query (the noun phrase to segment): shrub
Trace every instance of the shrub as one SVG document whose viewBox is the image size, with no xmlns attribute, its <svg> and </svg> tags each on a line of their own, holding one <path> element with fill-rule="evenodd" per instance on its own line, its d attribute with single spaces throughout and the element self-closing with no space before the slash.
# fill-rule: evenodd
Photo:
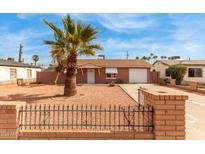
<svg viewBox="0 0 205 154">
<path fill-rule="evenodd" d="M 176 79 L 176 83 L 177 85 L 181 84 L 182 81 L 187 71 L 186 67 L 184 65 L 176 64 L 178 65 L 173 65 L 169 66 L 169 68 L 167 70 L 169 74 L 170 74 L 172 79 Z"/>
<path fill-rule="evenodd" d="M 168 78 L 160 78 L 159 80 L 159 84 L 162 85 L 168 85 L 166 84 L 170 83 L 170 79 Z"/>
<path fill-rule="evenodd" d="M 110 84 L 109 82 L 109 87 L 111 87 L 115 86 L 115 82 L 113 80 Z"/>
<path fill-rule="evenodd" d="M 117 79 L 115 83 L 118 84 L 123 84 L 125 82 L 121 79 Z"/>
<path fill-rule="evenodd" d="M 161 85 L 166 85 L 165 79 L 160 78 L 159 83 Z"/>
</svg>

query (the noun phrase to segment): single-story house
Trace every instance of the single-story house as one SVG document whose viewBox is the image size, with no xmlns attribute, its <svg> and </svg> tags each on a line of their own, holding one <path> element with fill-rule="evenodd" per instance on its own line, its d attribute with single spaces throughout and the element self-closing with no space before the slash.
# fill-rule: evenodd
<svg viewBox="0 0 205 154">
<path fill-rule="evenodd" d="M 77 73 L 76 77 L 77 83 L 93 83 L 102 84 L 109 83 L 113 81 L 117 83 L 150 83 L 151 79 L 150 74 L 151 64 L 150 64 L 144 60 L 126 59 L 127 60 L 119 59 L 78 59 L 77 64 L 78 70 L 77 68 Z M 37 81 L 43 83 L 51 83 L 55 80 L 56 74 L 54 67 L 53 69 L 48 69 L 47 71 L 38 73 Z M 65 79 L 65 75 L 64 75 L 59 78 L 59 83 L 63 83 Z M 51 72 L 55 73 L 55 75 L 54 76 Z"/>
<path fill-rule="evenodd" d="M 17 79 L 22 79 L 28 82 L 31 82 L 36 81 L 36 76 L 37 72 L 41 71 L 42 70 L 41 67 L 31 65 L 23 63 L 16 62 L 14 59 L 10 58 L 6 60 L 2 59 L 0 59 L 0 84 L 5 84 L 16 83 L 17 81 Z"/>
<path fill-rule="evenodd" d="M 160 72 L 160 78 L 170 78 L 170 76 L 168 72 L 167 73 L 167 68 L 171 65 L 180 64 L 185 65 L 187 68 L 187 73 L 185 74 L 184 81 L 192 81 L 196 82 L 205 83 L 205 60 L 157 60 L 153 65 L 152 70 Z"/>
<path fill-rule="evenodd" d="M 78 60 L 78 66 L 77 81 L 81 81 L 83 83 L 108 83 L 112 81 L 122 80 L 125 83 L 145 83 L 149 82 L 149 74 L 151 66 L 149 63 L 143 60 L 123 60 L 93 59 L 82 59 Z"/>
</svg>

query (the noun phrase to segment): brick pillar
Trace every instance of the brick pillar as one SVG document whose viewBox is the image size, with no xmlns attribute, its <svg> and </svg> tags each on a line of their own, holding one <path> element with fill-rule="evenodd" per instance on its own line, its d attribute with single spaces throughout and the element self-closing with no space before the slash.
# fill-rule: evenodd
<svg viewBox="0 0 205 154">
<path fill-rule="evenodd" d="M 177 85 L 176 84 L 176 79 L 171 79 L 170 81 L 170 85 L 173 86 Z"/>
<path fill-rule="evenodd" d="M 153 120 L 154 126 L 154 138 L 156 139 L 163 140 L 161 139 L 170 140 L 184 140 L 185 138 L 185 102 L 188 98 L 188 96 L 176 95 L 172 95 L 166 94 L 166 95 L 155 92 L 154 93 L 147 91 L 143 91 L 144 95 L 144 103 L 153 106 L 154 110 Z"/>
<path fill-rule="evenodd" d="M 18 127 L 17 120 L 16 109 L 16 105 L 0 105 L 0 139 L 17 139 L 17 131 Z"/>
<path fill-rule="evenodd" d="M 198 86 L 197 82 L 189 81 L 188 83 L 191 89 L 191 90 L 196 91 L 197 91 Z"/>
</svg>

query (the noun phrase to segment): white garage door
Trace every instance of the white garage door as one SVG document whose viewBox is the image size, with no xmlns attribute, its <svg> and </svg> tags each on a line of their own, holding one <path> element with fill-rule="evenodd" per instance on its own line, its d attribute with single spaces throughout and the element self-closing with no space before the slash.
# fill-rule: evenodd
<svg viewBox="0 0 205 154">
<path fill-rule="evenodd" d="M 132 83 L 147 83 L 147 69 L 129 69 L 129 82 Z"/>
</svg>

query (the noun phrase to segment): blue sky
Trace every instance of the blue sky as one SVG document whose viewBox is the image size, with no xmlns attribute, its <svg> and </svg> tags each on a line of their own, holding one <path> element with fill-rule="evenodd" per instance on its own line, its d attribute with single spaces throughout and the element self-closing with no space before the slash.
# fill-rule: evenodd
<svg viewBox="0 0 205 154">
<path fill-rule="evenodd" d="M 104 50 L 97 52 L 96 56 L 99 54 L 105 54 L 107 59 L 116 59 L 114 58 L 122 59 L 126 58 L 126 51 L 128 51 L 131 59 L 135 58 L 137 56 L 147 56 L 151 52 L 159 56 L 165 55 L 166 56 L 171 56 L 178 55 L 185 59 L 191 57 L 191 59 L 205 59 L 205 14 L 70 14 L 76 20 L 80 20 L 84 23 L 91 24 L 96 28 L 99 29 L 99 37 L 97 41 L 99 43 L 104 47 Z M 30 63 L 33 54 L 38 54 L 40 57 L 40 63 L 46 65 L 51 64 L 50 51 L 50 47 L 43 44 L 43 40 L 48 39 L 52 39 L 52 31 L 42 22 L 43 18 L 48 20 L 61 27 L 61 17 L 66 15 L 64 14 L 0 14 L 0 58 L 13 57 L 17 59 L 18 55 L 19 43 L 23 44 L 23 55 L 25 63 Z M 92 57 L 80 57 L 83 58 L 94 58 Z"/>
</svg>

